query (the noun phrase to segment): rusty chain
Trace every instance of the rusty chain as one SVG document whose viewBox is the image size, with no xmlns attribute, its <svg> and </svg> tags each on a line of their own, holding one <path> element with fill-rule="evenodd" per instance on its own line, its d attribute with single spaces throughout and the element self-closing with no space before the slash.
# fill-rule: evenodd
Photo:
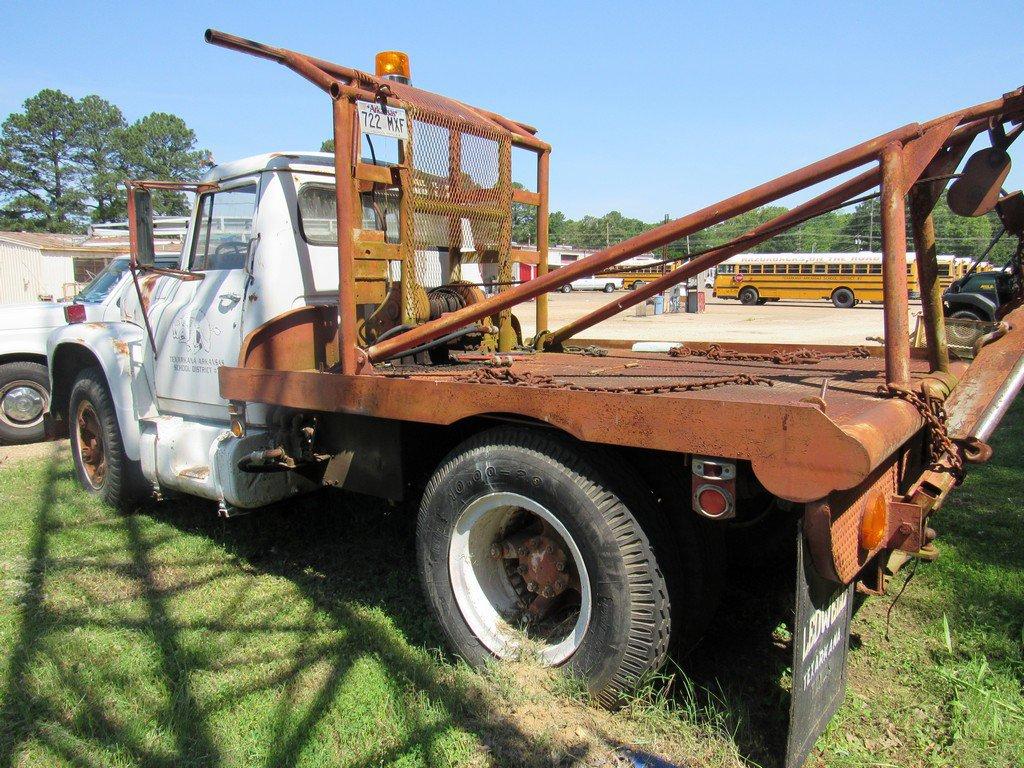
<svg viewBox="0 0 1024 768">
<path fill-rule="evenodd" d="M 716 344 L 711 344 L 705 349 L 699 349 L 683 346 L 671 348 L 668 353 L 671 357 L 701 357 L 714 361 L 759 362 L 769 362 L 780 365 L 817 364 L 824 361 L 846 359 L 863 359 L 870 356 L 869 350 L 863 346 L 858 346 L 842 352 L 826 352 L 808 349 L 799 349 L 790 351 L 774 350 L 769 353 L 749 353 L 726 348 Z"/>
<path fill-rule="evenodd" d="M 703 390 L 736 384 L 773 386 L 774 382 L 766 378 L 742 374 L 682 384 L 668 384 L 639 386 L 598 387 L 560 381 L 549 375 L 529 372 L 516 372 L 509 368 L 491 368 L 477 368 L 462 379 L 466 383 L 506 384 L 515 386 L 545 389 L 554 389 L 600 393 L 656 394 Z"/>
<path fill-rule="evenodd" d="M 926 424 L 928 431 L 930 468 L 936 471 L 949 471 L 959 482 L 964 477 L 964 460 L 954 441 L 949 437 L 946 425 L 947 416 L 941 399 L 895 385 L 879 385 L 877 394 L 882 397 L 902 400 L 911 404 L 920 413 Z"/>
</svg>

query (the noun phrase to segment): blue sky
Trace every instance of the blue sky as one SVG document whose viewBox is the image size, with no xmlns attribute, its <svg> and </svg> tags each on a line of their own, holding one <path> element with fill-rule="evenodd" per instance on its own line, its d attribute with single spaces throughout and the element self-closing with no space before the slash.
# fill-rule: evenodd
<svg viewBox="0 0 1024 768">
<path fill-rule="evenodd" d="M 410 53 L 414 83 L 536 125 L 553 147 L 551 205 L 571 216 L 615 210 L 647 220 L 680 215 L 894 127 L 995 97 L 1024 83 L 1024 51 L 1019 2 L 877 3 L 708 3 L 460 3 L 352 2 L 88 3 L 9 0 L 5 5 L 6 35 L 0 51 L 0 116 L 17 109 L 25 98 L 46 86 L 77 96 L 95 93 L 121 106 L 129 120 L 155 110 L 178 113 L 195 129 L 201 143 L 223 161 L 268 150 L 316 148 L 329 132 L 329 102 L 318 90 L 278 65 L 204 44 L 201 34 L 208 26 L 370 70 L 376 50 L 395 48 Z M 1024 172 L 1016 169 L 1007 184 L 1013 189 L 1024 183 Z"/>
</svg>

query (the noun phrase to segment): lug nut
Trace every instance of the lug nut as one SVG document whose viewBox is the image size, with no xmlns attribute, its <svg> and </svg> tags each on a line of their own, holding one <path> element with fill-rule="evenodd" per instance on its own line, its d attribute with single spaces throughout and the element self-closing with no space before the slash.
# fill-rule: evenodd
<svg viewBox="0 0 1024 768">
<path fill-rule="evenodd" d="M 537 591 L 537 586 L 536 582 L 532 581 L 531 581 L 527 583 L 527 590 L 532 593 Z"/>
<path fill-rule="evenodd" d="M 563 562 L 559 561 L 560 562 L 556 562 L 556 570 L 560 572 L 564 572 L 567 565 Z"/>
<path fill-rule="evenodd" d="M 527 557 L 529 554 L 529 550 L 524 546 L 520 546 L 517 550 L 517 554 L 521 557 Z"/>
<path fill-rule="evenodd" d="M 545 586 L 542 591 L 541 595 L 546 598 L 550 598 L 554 596 L 554 589 L 550 586 Z"/>
</svg>

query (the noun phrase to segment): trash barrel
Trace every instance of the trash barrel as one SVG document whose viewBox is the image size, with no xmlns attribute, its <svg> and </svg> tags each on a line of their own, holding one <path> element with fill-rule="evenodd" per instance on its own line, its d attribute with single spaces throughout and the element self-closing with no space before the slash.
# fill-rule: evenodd
<svg viewBox="0 0 1024 768">
<path fill-rule="evenodd" d="M 665 299 L 663 294 L 658 294 L 653 298 L 654 304 L 654 314 L 659 315 L 664 313 Z"/>
</svg>

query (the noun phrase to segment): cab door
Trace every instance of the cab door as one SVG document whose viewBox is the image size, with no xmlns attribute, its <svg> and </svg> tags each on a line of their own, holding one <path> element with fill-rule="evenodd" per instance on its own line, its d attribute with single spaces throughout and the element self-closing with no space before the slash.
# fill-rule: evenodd
<svg viewBox="0 0 1024 768">
<path fill-rule="evenodd" d="M 184 281 L 164 277 L 161 282 L 173 281 L 168 292 L 156 291 L 159 306 L 152 306 L 157 352 L 154 368 L 154 380 L 158 410 L 165 414 L 189 415 L 227 421 L 226 402 L 219 395 L 218 370 L 220 366 L 236 364 L 242 338 L 243 320 L 250 282 L 250 253 L 257 240 L 253 237 L 259 188 L 258 177 L 237 182 L 201 196 L 197 203 L 197 214 L 189 244 L 187 269 L 203 279 Z"/>
</svg>

